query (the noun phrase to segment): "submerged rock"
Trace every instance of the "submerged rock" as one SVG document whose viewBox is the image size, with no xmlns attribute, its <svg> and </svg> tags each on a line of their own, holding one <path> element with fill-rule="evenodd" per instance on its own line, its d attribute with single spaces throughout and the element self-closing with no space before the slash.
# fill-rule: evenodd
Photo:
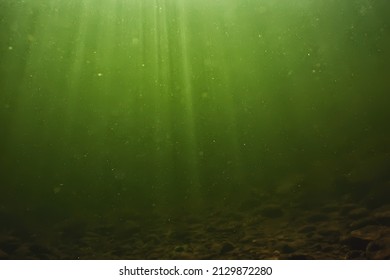
<svg viewBox="0 0 390 280">
<path fill-rule="evenodd" d="M 366 208 L 362 207 L 353 209 L 352 210 L 348 212 L 348 216 L 353 219 L 357 218 L 361 218 L 367 215 L 368 214 L 368 210 Z"/>
<path fill-rule="evenodd" d="M 369 242 L 369 240 L 367 240 L 355 237 L 348 235 L 349 236 L 345 236 L 341 239 L 341 243 L 349 247 L 350 249 L 355 250 L 359 250 L 364 251 L 366 248 Z"/>
<path fill-rule="evenodd" d="M 292 253 L 296 251 L 296 247 L 295 249 L 292 245 L 291 247 L 291 244 L 283 244 L 281 247 L 280 251 L 283 253 L 288 254 Z"/>
<path fill-rule="evenodd" d="M 342 239 L 342 243 L 348 246 L 354 250 L 361 250 L 365 251 L 369 243 L 373 241 L 377 240 L 385 236 L 389 236 L 390 232 L 390 229 L 387 227 L 375 225 L 370 225 L 351 231 L 350 234 Z"/>
<path fill-rule="evenodd" d="M 368 259 L 377 260 L 390 260 L 390 236 L 385 236 L 387 237 L 380 238 L 369 243 L 366 250 L 366 255 Z"/>
<path fill-rule="evenodd" d="M 379 212 L 374 214 L 374 218 L 377 223 L 381 225 L 388 226 L 390 226 L 390 210 L 386 210 L 388 211 Z"/>
<path fill-rule="evenodd" d="M 222 246 L 219 253 L 221 254 L 219 255 L 222 255 L 227 253 L 235 249 L 235 247 L 232 243 L 228 242 L 224 242 Z"/>
<path fill-rule="evenodd" d="M 363 218 L 353 222 L 349 224 L 349 227 L 352 229 L 357 229 L 370 225 L 375 225 L 377 224 L 373 218 L 371 217 L 367 217 L 369 218 Z"/>
<path fill-rule="evenodd" d="M 319 235 L 321 235 L 324 239 L 325 240 L 332 243 L 335 243 L 339 241 L 340 237 L 341 234 L 340 234 L 339 230 L 330 228 L 326 228 L 328 229 L 323 229 L 318 231 Z"/>
<path fill-rule="evenodd" d="M 386 234 L 390 234 L 390 228 L 382 226 L 369 225 L 351 232 L 351 236 L 359 239 L 371 241 L 375 240 Z"/>
<path fill-rule="evenodd" d="M 346 255 L 345 259 L 350 260 L 363 260 L 367 259 L 364 251 L 358 250 L 351 250 L 353 251 L 349 251 Z"/>
</svg>

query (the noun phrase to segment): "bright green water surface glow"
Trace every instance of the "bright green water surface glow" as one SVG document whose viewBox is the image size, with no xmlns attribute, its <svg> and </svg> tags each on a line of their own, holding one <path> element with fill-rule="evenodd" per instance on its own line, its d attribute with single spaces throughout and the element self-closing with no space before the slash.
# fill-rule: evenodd
<svg viewBox="0 0 390 280">
<path fill-rule="evenodd" d="M 389 16 L 390 6 L 387 0 L 358 0 L 354 1 L 264 0 L 105 0 L 0 0 L 0 154 L 2 207 L 20 206 L 24 209 L 56 209 L 66 212 L 73 208 L 100 209 L 123 207 L 139 209 L 193 211 L 205 208 L 209 205 L 237 199 L 255 189 L 271 190 L 281 179 L 291 174 L 304 173 L 314 165 L 321 165 L 326 174 L 341 170 L 345 161 L 354 161 L 349 155 L 357 150 L 380 153 L 389 136 Z"/>
</svg>

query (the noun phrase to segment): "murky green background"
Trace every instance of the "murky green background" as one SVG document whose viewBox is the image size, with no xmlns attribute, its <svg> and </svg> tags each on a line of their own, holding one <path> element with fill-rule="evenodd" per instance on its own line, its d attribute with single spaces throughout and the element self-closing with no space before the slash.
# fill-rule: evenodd
<svg viewBox="0 0 390 280">
<path fill-rule="evenodd" d="M 47 220 L 71 216 L 81 212 L 134 211 L 149 213 L 183 213 L 207 210 L 211 206 L 223 207 L 243 202 L 254 193 L 276 196 L 280 193 L 308 193 L 307 198 L 347 194 L 355 191 L 356 181 L 359 192 L 388 179 L 389 154 L 390 2 L 386 0 L 319 1 L 299 0 L 110 0 L 0 0 L 0 211 L 34 215 Z"/>
</svg>

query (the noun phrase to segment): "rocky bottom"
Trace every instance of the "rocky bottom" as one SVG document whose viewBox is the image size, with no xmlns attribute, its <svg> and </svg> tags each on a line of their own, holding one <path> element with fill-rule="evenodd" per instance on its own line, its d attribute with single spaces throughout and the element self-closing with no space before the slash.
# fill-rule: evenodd
<svg viewBox="0 0 390 280">
<path fill-rule="evenodd" d="M 174 217 L 143 217 L 134 215 L 130 218 L 126 215 L 117 215 L 115 219 L 107 217 L 71 218 L 53 224 L 49 227 L 42 227 L 35 230 L 4 228 L 0 230 L 0 259 L 390 259 L 390 204 L 369 209 L 347 201 L 324 205 L 306 210 L 292 207 L 288 208 L 271 202 L 248 210 L 223 211 L 211 210 L 206 215 Z"/>
</svg>

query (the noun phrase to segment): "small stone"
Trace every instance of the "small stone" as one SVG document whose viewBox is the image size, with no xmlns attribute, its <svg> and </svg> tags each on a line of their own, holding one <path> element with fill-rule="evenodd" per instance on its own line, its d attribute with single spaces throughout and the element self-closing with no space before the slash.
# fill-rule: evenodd
<svg viewBox="0 0 390 280">
<path fill-rule="evenodd" d="M 351 223 L 349 226 L 352 229 L 356 229 L 369 225 L 374 225 L 377 223 L 371 218 L 365 218 L 358 220 Z"/>
<path fill-rule="evenodd" d="M 379 238 L 383 235 L 387 233 L 390 233 L 390 228 L 389 228 L 382 226 L 369 225 L 359 229 L 352 231 L 351 234 L 352 237 L 359 238 L 363 240 L 367 240 L 370 241 L 375 240 Z"/>
<path fill-rule="evenodd" d="M 297 250 L 288 244 L 284 244 L 284 246 L 283 244 L 280 251 L 283 253 L 288 254 L 292 253 L 296 251 Z"/>
<path fill-rule="evenodd" d="M 390 260 L 390 237 L 385 237 L 373 241 L 368 244 L 366 251 L 366 255 L 368 259 L 377 260 Z"/>
<path fill-rule="evenodd" d="M 342 244 L 346 245 L 353 250 L 360 250 L 364 251 L 366 248 L 369 242 L 370 241 L 359 238 L 355 237 L 349 235 L 342 238 L 341 241 Z"/>
<path fill-rule="evenodd" d="M 362 260 L 366 259 L 365 252 L 360 250 L 351 250 L 353 251 L 348 252 L 345 257 L 345 259 L 350 260 Z"/>
<path fill-rule="evenodd" d="M 229 242 L 225 242 L 222 246 L 220 250 L 220 255 L 226 254 L 227 253 L 233 250 L 234 250 L 235 246 L 231 243 Z"/>
<path fill-rule="evenodd" d="M 176 246 L 174 249 L 174 251 L 179 253 L 180 252 L 184 252 L 185 250 L 184 246 Z"/>
<path fill-rule="evenodd" d="M 323 230 L 319 230 L 318 232 L 323 238 L 329 242 L 334 243 L 338 242 L 340 238 L 340 232 L 338 230 L 332 229 L 321 229 Z"/>
<path fill-rule="evenodd" d="M 382 212 L 375 213 L 374 217 L 375 220 L 378 224 L 386 226 L 390 226 L 390 210 Z"/>
</svg>

